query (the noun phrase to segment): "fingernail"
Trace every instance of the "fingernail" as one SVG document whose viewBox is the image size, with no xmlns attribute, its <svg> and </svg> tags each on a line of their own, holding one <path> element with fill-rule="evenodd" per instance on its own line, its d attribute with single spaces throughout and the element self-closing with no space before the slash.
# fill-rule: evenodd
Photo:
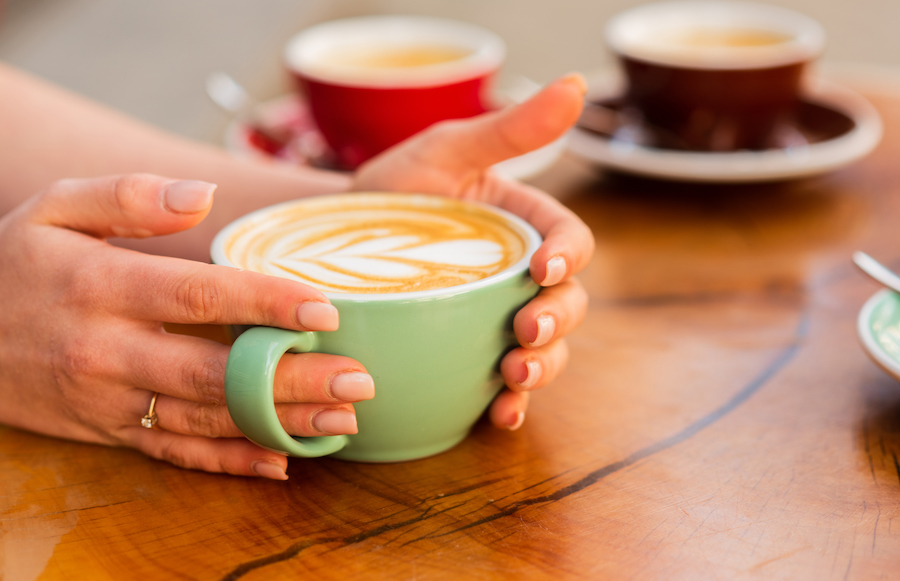
<svg viewBox="0 0 900 581">
<path fill-rule="evenodd" d="M 355 413 L 341 409 L 328 409 L 322 411 L 315 416 L 312 421 L 313 427 L 321 432 L 329 434 L 354 434 L 358 431 Z"/>
<path fill-rule="evenodd" d="M 330 386 L 331 395 L 335 398 L 342 400 L 351 402 L 372 399 L 375 394 L 375 388 L 373 379 L 369 374 L 360 372 L 346 372 L 336 375 L 332 380 Z"/>
<path fill-rule="evenodd" d="M 279 465 L 271 461 L 265 460 L 260 460 L 252 462 L 251 466 L 251 470 L 258 475 L 262 477 L 274 480 L 287 480 L 288 478 L 283 468 Z"/>
<path fill-rule="evenodd" d="M 213 193 L 217 187 L 215 184 L 196 180 L 183 180 L 174 182 L 165 187 L 163 191 L 163 199 L 166 208 L 175 213 L 194 214 L 205 210 L 210 204 Z"/>
<path fill-rule="evenodd" d="M 514 414 L 510 416 L 509 421 L 506 426 L 508 430 L 513 431 L 517 430 L 523 425 L 525 417 L 525 411 L 519 411 Z"/>
<path fill-rule="evenodd" d="M 577 72 L 571 72 L 561 77 L 562 81 L 571 83 L 577 85 L 583 97 L 587 92 L 588 88 L 587 83 L 584 77 L 581 73 Z"/>
<path fill-rule="evenodd" d="M 551 286 L 560 282 L 566 274 L 567 264 L 565 258 L 561 256 L 554 256 L 547 261 L 545 278 L 540 283 L 541 286 Z"/>
<path fill-rule="evenodd" d="M 534 387 L 540 379 L 542 372 L 541 364 L 535 360 L 530 360 L 525 362 L 526 372 L 526 376 L 524 380 L 518 383 L 521 387 L 526 389 Z"/>
<path fill-rule="evenodd" d="M 537 347 L 548 343 L 555 333 L 555 320 L 551 315 L 543 314 L 538 317 L 536 321 L 538 330 L 536 338 L 531 343 L 531 347 Z"/>
<path fill-rule="evenodd" d="M 333 331 L 337 329 L 339 325 L 339 318 L 337 309 L 332 305 L 327 303 L 313 302 L 303 302 L 298 305 L 297 310 L 297 319 L 300 325 L 310 330 L 325 331 Z"/>
</svg>

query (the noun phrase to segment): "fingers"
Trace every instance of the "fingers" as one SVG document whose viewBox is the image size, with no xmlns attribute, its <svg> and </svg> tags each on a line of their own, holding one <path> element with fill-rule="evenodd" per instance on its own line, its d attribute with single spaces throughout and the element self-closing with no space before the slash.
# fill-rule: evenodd
<svg viewBox="0 0 900 581">
<path fill-rule="evenodd" d="M 152 256 L 109 247 L 107 252 L 116 253 L 115 260 L 107 255 L 94 262 L 93 269 L 82 272 L 82 284 L 98 286 L 109 300 L 101 306 L 122 316 L 145 320 L 187 324 L 225 324 L 273 326 L 288 329 L 330 331 L 338 328 L 338 312 L 321 292 L 298 282 L 232 268 L 167 257 Z"/>
<path fill-rule="evenodd" d="M 522 103 L 471 120 L 450 122 L 435 126 L 433 131 L 423 133 L 422 151 L 443 160 L 445 164 L 454 162 L 468 169 L 486 169 L 498 162 L 530 152 L 556 140 L 572 127 L 580 115 L 586 90 L 585 80 L 580 74 L 574 73 L 556 80 L 545 87 L 533 97 Z"/>
<path fill-rule="evenodd" d="M 84 256 L 84 266 L 72 275 L 73 295 L 84 301 L 94 300 L 99 308 L 139 319 L 189 324 L 213 323 L 228 324 L 256 324 L 303 330 L 335 330 L 338 325 L 338 314 L 321 292 L 296 282 L 188 261 L 157 257 L 110 248 Z M 152 175 L 135 174 L 123 176 L 57 182 L 36 198 L 29 209 L 32 221 L 79 231 L 103 238 L 110 235 L 139 237 L 176 232 L 198 223 L 209 211 L 214 185 L 202 182 L 170 180 Z"/>
<path fill-rule="evenodd" d="M 543 232 L 544 241 L 532 257 L 530 263 L 530 272 L 533 279 L 542 286 L 547 287 L 560 283 L 583 269 L 588 263 L 594 251 L 594 238 L 589 228 L 573 214 L 571 217 L 563 217 Z"/>
<path fill-rule="evenodd" d="M 499 428 L 516 430 L 523 424 L 528 403 L 528 391 L 540 388 L 554 380 L 565 368 L 569 355 L 567 344 L 563 338 L 582 321 L 586 312 L 588 301 L 587 293 L 577 280 L 571 279 L 560 284 L 544 289 L 515 315 L 513 324 L 517 340 L 523 346 L 508 353 L 501 362 L 501 373 L 508 388 L 499 394 L 492 404 L 489 414 L 492 423 Z"/>
<path fill-rule="evenodd" d="M 186 435 L 213 438 L 233 438 L 242 437 L 242 433 L 233 422 L 226 406 L 221 406 L 194 403 L 182 399 L 160 395 L 157 401 L 158 427 L 163 430 Z M 334 405 L 330 406 L 310 403 L 297 403 L 293 404 L 277 404 L 275 408 L 281 425 L 289 435 L 303 437 L 346 434 L 354 434 L 358 432 L 355 413 L 351 404 Z"/>
<path fill-rule="evenodd" d="M 584 320 L 588 304 L 588 296 L 583 286 L 575 279 L 571 279 L 557 285 L 543 289 L 536 297 L 516 313 L 513 325 L 517 340 L 522 346 L 533 348 L 542 346 L 567 335 Z"/>
<path fill-rule="evenodd" d="M 489 411 L 489 417 L 493 425 L 499 428 L 513 431 L 521 427 L 524 422 L 530 395 L 528 392 L 516 392 L 506 389 L 501 392 L 493 401 Z"/>
<path fill-rule="evenodd" d="M 501 373 L 508 388 L 503 390 L 492 403 L 488 414 L 493 425 L 501 429 L 516 430 L 523 425 L 528 405 L 530 391 L 542 387 L 551 381 L 562 371 L 568 360 L 568 347 L 563 339 L 559 339 L 542 347 L 534 349 L 517 348 L 506 355 L 501 362 Z"/>
<path fill-rule="evenodd" d="M 259 476 L 275 480 L 286 480 L 287 457 L 263 449 L 243 438 L 215 439 L 183 435 L 156 429 L 152 430 L 138 427 L 127 430 L 126 438 L 133 446 L 149 456 L 185 468 L 217 473 L 225 473 L 244 476 Z"/>
<path fill-rule="evenodd" d="M 529 391 L 541 388 L 557 377 L 568 363 L 569 353 L 568 347 L 564 339 L 558 339 L 548 344 L 534 349 L 517 348 L 508 353 L 501 361 L 500 370 L 506 384 L 512 391 Z"/>
<path fill-rule="evenodd" d="M 122 382 L 138 387 L 134 392 L 131 416 L 138 417 L 147 410 L 149 393 L 159 391 L 156 408 L 161 429 L 187 435 L 210 437 L 240 437 L 241 433 L 233 422 L 227 409 L 224 388 L 225 367 L 229 352 L 228 346 L 196 337 L 147 332 L 137 334 L 134 340 L 121 346 L 127 367 L 122 370 Z M 278 416 L 287 433 L 298 436 L 312 436 L 357 433 L 355 414 L 350 402 L 374 398 L 374 381 L 362 365 L 347 357 L 318 353 L 288 354 L 283 356 L 275 372 L 274 397 Z"/>
<path fill-rule="evenodd" d="M 530 260 L 531 277 L 541 286 L 551 286 L 569 278 L 587 266 L 594 252 L 595 242 L 590 228 L 573 212 L 556 199 L 535 188 L 522 183 L 505 181 L 494 176 L 484 195 L 484 201 L 507 210 L 533 225 L 543 238 L 543 242 Z"/>
<path fill-rule="evenodd" d="M 487 169 L 498 162 L 539 148 L 558 139 L 575 123 L 582 109 L 586 83 L 580 74 L 572 74 L 551 83 L 526 102 L 476 117 L 439 123 L 377 156 L 360 167 L 355 174 L 352 189 L 357 191 L 382 190 L 435 193 L 458 195 Z"/>
<path fill-rule="evenodd" d="M 149 391 L 157 391 L 172 397 L 210 406 L 225 406 L 224 384 L 225 370 L 230 347 L 222 344 L 197 337 L 149 331 L 134 334 L 132 339 L 120 345 L 121 359 L 128 362 L 116 380 Z M 274 398 L 275 403 L 294 403 L 301 402 L 335 404 L 371 399 L 375 393 L 374 382 L 363 366 L 354 360 L 343 356 L 317 353 L 289 354 L 283 356 L 276 368 Z"/>
<path fill-rule="evenodd" d="M 170 234 L 190 228 L 200 222 L 210 211 L 215 184 L 189 180 L 173 180 L 147 174 L 131 174 L 90 179 L 73 179 L 56 182 L 36 198 L 32 209 L 34 221 L 74 230 L 102 238 L 113 236 L 140 238 L 156 235 Z"/>
</svg>

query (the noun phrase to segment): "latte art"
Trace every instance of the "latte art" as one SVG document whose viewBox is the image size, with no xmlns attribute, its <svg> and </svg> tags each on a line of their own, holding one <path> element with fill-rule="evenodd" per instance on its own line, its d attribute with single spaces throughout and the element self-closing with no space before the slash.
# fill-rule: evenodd
<svg viewBox="0 0 900 581">
<path fill-rule="evenodd" d="M 439 198 L 404 194 L 354 194 L 340 196 L 337 202 L 332 197 L 312 198 L 277 207 L 238 224 L 223 244 L 227 260 L 239 268 L 300 281 L 326 292 L 349 293 L 401 293 L 449 287 L 479 280 L 500 272 L 517 262 L 525 254 L 525 237 L 511 222 L 478 206 Z"/>
</svg>

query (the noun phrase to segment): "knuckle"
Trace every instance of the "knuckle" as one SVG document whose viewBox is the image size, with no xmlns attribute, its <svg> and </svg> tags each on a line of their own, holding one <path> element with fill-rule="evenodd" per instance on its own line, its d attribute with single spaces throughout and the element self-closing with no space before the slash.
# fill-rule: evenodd
<svg viewBox="0 0 900 581">
<path fill-rule="evenodd" d="M 89 264 L 84 264 L 81 268 L 72 269 L 67 272 L 63 283 L 65 300 L 70 303 L 88 307 L 99 306 L 103 301 L 103 297 L 98 288 L 99 281 L 107 280 L 97 271 L 101 270 Z"/>
<path fill-rule="evenodd" d="M 186 418 L 188 431 L 193 435 L 213 438 L 223 436 L 226 432 L 225 427 L 224 414 L 220 413 L 220 408 L 216 406 L 201 405 L 190 406 L 193 408 L 187 414 Z"/>
<path fill-rule="evenodd" d="M 308 360 L 301 355 L 286 353 L 278 363 L 275 374 L 276 395 L 279 401 L 302 402 L 311 395 L 307 392 L 317 388 L 324 394 L 328 392 L 324 384 L 328 381 L 316 382 L 312 378 L 312 370 L 305 366 L 301 367 L 300 363 Z"/>
<path fill-rule="evenodd" d="M 40 212 L 45 208 L 51 208 L 56 206 L 60 199 L 71 194 L 84 181 L 76 178 L 65 178 L 53 182 L 33 197 L 32 206 L 36 211 Z"/>
<path fill-rule="evenodd" d="M 177 440 L 170 440 L 161 444 L 154 455 L 158 459 L 182 468 L 195 468 L 195 463 L 186 455 L 182 446 L 180 446 Z"/>
<path fill-rule="evenodd" d="M 67 193 L 78 186 L 83 180 L 75 178 L 66 178 L 53 181 L 45 191 L 46 193 L 51 195 Z"/>
<path fill-rule="evenodd" d="M 463 120 L 455 119 L 450 119 L 437 122 L 429 127 L 420 134 L 420 140 L 421 147 L 417 149 L 417 152 L 428 151 L 430 150 L 439 151 L 445 150 L 448 144 L 452 143 L 455 136 L 461 132 L 465 126 Z"/>
<path fill-rule="evenodd" d="M 106 356 L 100 349 L 96 349 L 81 341 L 73 341 L 62 347 L 57 368 L 57 375 L 65 378 L 69 381 L 76 384 L 93 380 L 106 375 Z"/>
<path fill-rule="evenodd" d="M 457 119 L 449 119 L 436 122 L 424 134 L 426 138 L 430 138 L 439 141 L 446 137 L 449 134 L 456 132 L 464 123 Z"/>
<path fill-rule="evenodd" d="M 218 316 L 221 302 L 221 297 L 218 287 L 199 275 L 195 275 L 182 282 L 175 288 L 174 299 L 187 323 L 197 323 L 214 322 Z"/>
<path fill-rule="evenodd" d="M 224 386 L 225 362 L 216 356 L 196 360 L 185 368 L 184 383 L 192 387 L 200 403 L 211 406 L 220 406 L 224 401 Z"/>
<path fill-rule="evenodd" d="M 112 184 L 112 200 L 121 214 L 127 215 L 136 208 L 137 204 L 136 200 L 140 191 L 141 179 L 139 175 L 133 174 L 126 174 L 115 178 Z"/>
<path fill-rule="evenodd" d="M 497 142 L 498 146 L 504 150 L 517 152 L 527 150 L 528 148 L 526 143 L 524 143 L 520 135 L 511 131 L 504 125 L 497 125 L 495 128 L 494 135 Z"/>
</svg>

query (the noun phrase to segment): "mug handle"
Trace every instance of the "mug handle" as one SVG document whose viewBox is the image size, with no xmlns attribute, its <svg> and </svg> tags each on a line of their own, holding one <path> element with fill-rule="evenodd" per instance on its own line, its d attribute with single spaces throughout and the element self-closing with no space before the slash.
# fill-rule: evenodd
<svg viewBox="0 0 900 581">
<path fill-rule="evenodd" d="M 317 343 L 315 333 L 294 331 L 268 327 L 253 327 L 241 334 L 234 342 L 227 361 L 225 375 L 225 391 L 227 408 L 236 425 L 247 438 L 262 447 L 279 454 L 302 457 L 319 457 L 339 451 L 349 443 L 348 437 L 344 435 L 313 437 L 293 437 L 284 430 L 276 414 L 274 398 L 274 374 L 278 363 L 286 352 L 300 353 L 314 351 Z"/>
</svg>

